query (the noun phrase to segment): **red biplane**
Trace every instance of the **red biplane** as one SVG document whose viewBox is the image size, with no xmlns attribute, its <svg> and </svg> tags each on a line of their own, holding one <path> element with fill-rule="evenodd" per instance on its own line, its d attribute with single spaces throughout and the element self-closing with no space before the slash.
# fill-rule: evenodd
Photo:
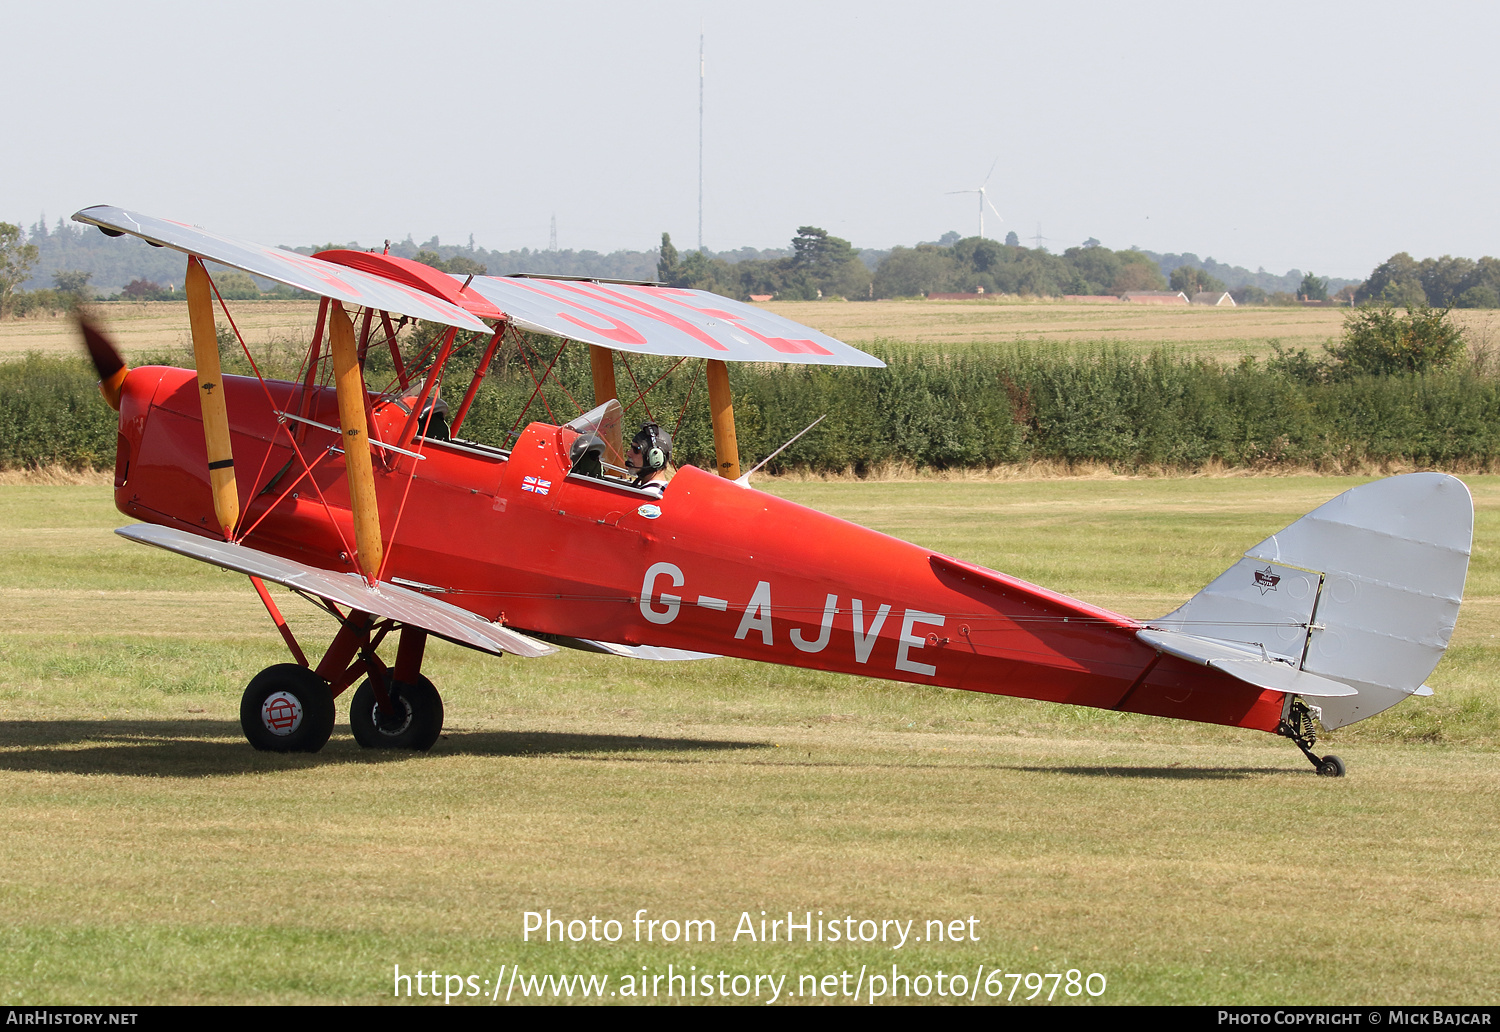
<svg viewBox="0 0 1500 1032">
<path fill-rule="evenodd" d="M 881 366 L 877 359 L 763 310 L 702 292 L 639 283 L 523 277 L 456 277 L 389 254 L 332 250 L 310 257 L 219 236 L 182 224 L 101 205 L 74 219 L 184 252 L 195 369 L 128 366 L 96 327 L 83 327 L 105 397 L 119 412 L 116 505 L 138 521 L 117 534 L 248 575 L 296 660 L 262 670 L 244 691 L 240 721 L 256 749 L 316 752 L 332 734 L 335 698 L 355 684 L 349 722 L 361 746 L 428 749 L 442 729 L 442 699 L 421 671 L 428 635 L 489 652 L 539 657 L 561 646 L 655 660 L 725 656 L 1257 729 L 1291 737 L 1322 775 L 1342 775 L 1342 761 L 1313 753 L 1317 724 L 1339 728 L 1419 694 L 1446 648 L 1458 615 L 1472 538 L 1472 502 L 1462 481 L 1434 472 L 1391 478 L 1352 489 L 1259 544 L 1184 606 L 1156 621 L 1142 622 L 756 491 L 741 474 L 725 362 L 770 362 Z M 505 449 L 462 439 L 466 413 L 510 327 L 580 342 L 590 348 L 595 406 L 567 422 L 530 422 Z M 627 455 L 616 381 L 616 351 L 705 360 L 718 470 L 683 467 L 664 490 L 644 477 L 661 459 Z M 322 297 L 304 372 L 297 382 L 220 375 L 214 289 L 206 259 Z M 331 614 L 338 628 L 321 659 L 309 661 L 264 585 L 278 582 Z M 451 355 L 462 345 L 484 350 L 461 403 L 444 419 L 439 394 Z M 447 327 L 424 355 L 402 355 L 397 321 L 421 320 Z M 371 390 L 363 377 L 370 352 L 388 347 L 397 376 L 387 390 Z M 395 635 L 393 662 L 379 651 Z"/>
</svg>

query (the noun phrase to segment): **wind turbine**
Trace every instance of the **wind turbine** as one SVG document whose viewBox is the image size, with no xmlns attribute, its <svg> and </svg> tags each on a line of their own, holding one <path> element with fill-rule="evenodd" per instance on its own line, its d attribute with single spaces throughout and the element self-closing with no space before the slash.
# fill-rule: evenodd
<svg viewBox="0 0 1500 1032">
<path fill-rule="evenodd" d="M 986 194 L 986 187 L 995 169 L 998 165 L 999 157 L 998 155 L 985 179 L 979 188 L 975 189 L 955 191 L 949 191 L 949 195 L 956 194 L 978 193 L 979 203 L 979 238 L 984 239 L 984 213 L 986 204 L 1003 223 L 1003 218 L 992 203 L 988 201 Z"/>
</svg>

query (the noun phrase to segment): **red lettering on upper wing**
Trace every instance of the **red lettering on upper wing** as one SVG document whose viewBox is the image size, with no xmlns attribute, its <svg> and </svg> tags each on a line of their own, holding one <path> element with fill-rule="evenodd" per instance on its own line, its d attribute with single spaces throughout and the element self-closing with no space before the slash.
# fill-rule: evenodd
<svg viewBox="0 0 1500 1032">
<path fill-rule="evenodd" d="M 669 312 L 623 293 L 598 284 L 588 284 L 558 283 L 560 287 L 624 309 L 629 312 L 669 325 L 691 336 L 715 350 L 726 351 L 730 349 L 700 328 Z"/>
<path fill-rule="evenodd" d="M 648 291 L 654 296 L 660 296 L 670 302 L 714 318 L 732 321 L 738 329 L 754 337 L 774 350 L 786 354 L 811 354 L 832 356 L 833 352 L 811 340 L 768 336 L 760 333 L 745 324 L 741 315 L 715 308 L 703 308 L 680 299 L 694 296 L 693 292 L 676 288 L 635 288 L 643 293 Z"/>
<path fill-rule="evenodd" d="M 559 317 L 580 327 L 594 331 L 620 343 L 639 345 L 645 343 L 645 338 L 634 328 L 595 309 L 567 298 L 560 297 L 534 284 L 517 279 L 511 284 L 568 305 L 607 323 L 604 327 L 593 325 L 564 312 L 556 313 Z M 550 284 L 577 293 L 585 293 L 574 289 L 571 285 L 554 281 Z"/>
</svg>

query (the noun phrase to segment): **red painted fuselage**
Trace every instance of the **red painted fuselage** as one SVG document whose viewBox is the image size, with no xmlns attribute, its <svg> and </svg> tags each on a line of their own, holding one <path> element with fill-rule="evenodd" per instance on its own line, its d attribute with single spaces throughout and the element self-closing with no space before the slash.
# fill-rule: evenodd
<svg viewBox="0 0 1500 1032">
<path fill-rule="evenodd" d="M 418 438 L 422 460 L 376 448 L 376 486 L 386 559 L 382 575 L 519 630 L 628 644 L 647 644 L 874 677 L 1275 731 L 1285 696 L 1158 652 L 1135 637 L 1138 622 L 688 467 L 677 473 L 660 501 L 626 484 L 568 474 L 572 430 L 533 422 L 508 451 Z M 314 469 L 305 477 L 276 409 L 332 426 L 340 422 L 333 390 L 316 390 L 304 407 L 300 385 L 224 377 L 245 545 L 323 568 L 356 573 L 355 538 L 338 434 L 306 426 L 298 448 Z M 129 372 L 122 393 L 116 500 L 122 513 L 217 538 L 194 373 L 189 370 L 149 366 Z M 373 440 L 395 441 L 408 413 L 371 395 Z"/>
</svg>

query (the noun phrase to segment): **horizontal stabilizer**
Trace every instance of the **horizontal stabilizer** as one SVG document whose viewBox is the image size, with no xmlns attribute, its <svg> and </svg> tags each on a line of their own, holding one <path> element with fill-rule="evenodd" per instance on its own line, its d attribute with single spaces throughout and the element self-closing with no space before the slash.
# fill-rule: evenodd
<svg viewBox="0 0 1500 1032">
<path fill-rule="evenodd" d="M 457 306 L 412 287 L 309 256 L 217 234 L 189 225 L 111 206 L 101 205 L 78 211 L 73 220 L 97 226 L 110 235 L 132 235 L 153 244 L 221 263 L 307 292 L 343 302 L 481 332 L 489 332 L 486 324 Z"/>
<path fill-rule="evenodd" d="M 238 544 L 206 538 L 169 527 L 141 524 L 116 529 L 120 536 L 227 569 L 266 580 L 356 610 L 424 629 L 454 643 L 492 653 L 510 653 L 528 658 L 556 653 L 554 647 L 465 610 L 384 581 L 372 588 L 360 575 L 324 570 Z"/>
<path fill-rule="evenodd" d="M 1262 657 L 1234 644 L 1177 632 L 1142 630 L 1136 633 L 1140 640 L 1164 652 L 1192 662 L 1215 668 L 1244 682 L 1266 689 L 1319 698 L 1351 696 L 1358 694 L 1355 689 L 1342 683 L 1300 670 L 1286 662 Z"/>
</svg>

